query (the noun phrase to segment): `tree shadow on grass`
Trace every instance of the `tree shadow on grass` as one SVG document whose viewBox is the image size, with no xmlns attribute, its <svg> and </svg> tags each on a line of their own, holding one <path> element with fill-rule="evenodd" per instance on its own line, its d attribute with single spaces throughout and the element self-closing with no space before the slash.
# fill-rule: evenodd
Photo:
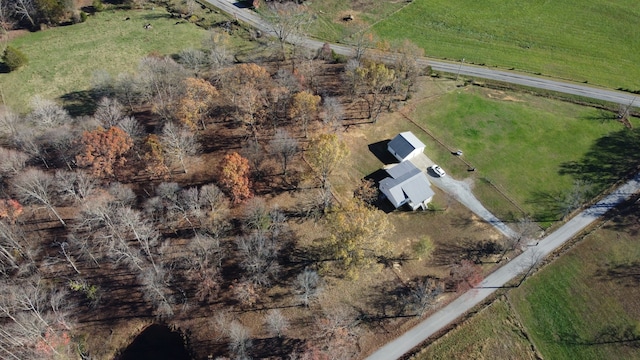
<svg viewBox="0 0 640 360">
<path fill-rule="evenodd" d="M 153 14 L 146 14 L 140 17 L 142 18 L 140 19 L 149 20 L 167 19 L 171 17 L 170 14 L 166 13 L 155 13 Z"/>
<path fill-rule="evenodd" d="M 470 260 L 476 263 L 480 263 L 487 262 L 489 257 L 499 254 L 504 251 L 503 245 L 494 240 L 487 240 L 475 241 L 471 239 L 465 239 L 455 243 L 438 243 L 432 257 L 432 264 L 440 266 L 445 266 L 461 262 L 463 260 Z"/>
<path fill-rule="evenodd" d="M 92 90 L 84 90 L 82 91 L 77 91 L 65 94 L 60 97 L 62 101 L 64 109 L 73 117 L 85 116 L 89 116 L 95 113 L 97 106 L 98 97 Z"/>
<path fill-rule="evenodd" d="M 583 117 L 582 118 L 586 120 L 599 121 L 602 123 L 604 123 L 608 121 L 617 121 L 618 119 L 617 114 L 611 111 L 606 110 L 602 109 L 598 109 L 597 113 L 592 115 L 588 115 Z"/>
<path fill-rule="evenodd" d="M 287 359 L 289 355 L 302 348 L 305 340 L 281 336 L 283 337 L 273 337 L 257 339 L 252 339 L 252 346 L 249 352 L 253 358 L 259 359 L 270 358 Z"/>
<path fill-rule="evenodd" d="M 636 287 L 640 285 L 640 261 L 630 261 L 625 263 L 613 264 L 608 264 L 605 268 L 597 270 L 595 274 L 596 278 L 605 281 L 613 281 L 616 283 L 626 287 Z"/>
<path fill-rule="evenodd" d="M 559 172 L 560 175 L 571 175 L 575 180 L 580 180 L 593 185 L 598 189 L 602 189 L 614 183 L 620 179 L 626 177 L 640 165 L 640 133 L 639 129 L 629 130 L 624 129 L 607 135 L 597 140 L 585 155 L 582 160 L 575 162 L 570 162 L 562 164 Z"/>
<path fill-rule="evenodd" d="M 548 192 L 536 191 L 531 196 L 527 203 L 535 205 L 536 212 L 532 214 L 532 220 L 539 223 L 560 221 L 562 217 L 563 205 L 563 194 L 559 191 Z"/>
<path fill-rule="evenodd" d="M 610 324 L 604 326 L 592 336 L 586 337 L 573 332 L 564 332 L 556 333 L 557 342 L 565 345 L 584 346 L 614 345 L 635 348 L 640 348 L 640 334 L 634 325 L 614 325 Z"/>
<path fill-rule="evenodd" d="M 557 175 L 567 175 L 574 179 L 574 182 L 585 184 L 591 188 L 590 192 L 599 193 L 621 179 L 627 178 L 635 173 L 640 165 L 640 130 L 636 129 L 632 130 L 625 129 L 611 133 L 596 140 L 589 150 L 581 160 L 568 162 L 561 164 Z M 566 205 L 562 202 L 566 199 L 566 194 L 560 191 L 555 190 L 547 192 L 533 192 L 526 203 L 535 204 L 539 210 L 532 215 L 535 221 L 540 222 L 559 221 L 562 217 Z"/>
</svg>

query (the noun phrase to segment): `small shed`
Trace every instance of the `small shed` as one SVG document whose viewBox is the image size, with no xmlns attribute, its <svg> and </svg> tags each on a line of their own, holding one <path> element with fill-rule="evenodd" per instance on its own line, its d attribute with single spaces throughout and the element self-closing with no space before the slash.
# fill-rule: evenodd
<svg viewBox="0 0 640 360">
<path fill-rule="evenodd" d="M 434 193 L 425 174 L 410 162 L 406 161 L 386 170 L 390 176 L 380 181 L 379 186 L 380 190 L 396 209 L 406 204 L 413 210 L 420 208 L 426 209 L 426 205 L 432 200 Z"/>
<path fill-rule="evenodd" d="M 399 134 L 392 140 L 388 143 L 388 151 L 395 156 L 398 160 L 402 162 L 412 158 L 423 152 L 426 146 L 411 132 L 407 131 Z"/>
</svg>

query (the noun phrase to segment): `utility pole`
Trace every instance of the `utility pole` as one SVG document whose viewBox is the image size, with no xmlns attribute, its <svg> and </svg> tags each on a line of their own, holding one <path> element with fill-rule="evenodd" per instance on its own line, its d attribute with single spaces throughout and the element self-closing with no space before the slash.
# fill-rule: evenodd
<svg viewBox="0 0 640 360">
<path fill-rule="evenodd" d="M 459 74 L 461 70 L 461 68 L 465 60 L 465 58 L 462 58 L 459 68 L 457 72 L 456 78 L 455 80 L 457 83 L 459 76 Z"/>
</svg>

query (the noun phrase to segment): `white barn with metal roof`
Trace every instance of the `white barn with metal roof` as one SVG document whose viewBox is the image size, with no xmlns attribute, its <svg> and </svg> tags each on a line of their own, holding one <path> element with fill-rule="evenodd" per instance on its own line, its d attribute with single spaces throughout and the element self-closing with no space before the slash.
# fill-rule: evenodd
<svg viewBox="0 0 640 360">
<path fill-rule="evenodd" d="M 388 151 L 395 156 L 398 160 L 402 162 L 406 160 L 410 159 L 423 152 L 426 146 L 411 132 L 407 131 L 401 133 L 388 143 Z"/>
</svg>

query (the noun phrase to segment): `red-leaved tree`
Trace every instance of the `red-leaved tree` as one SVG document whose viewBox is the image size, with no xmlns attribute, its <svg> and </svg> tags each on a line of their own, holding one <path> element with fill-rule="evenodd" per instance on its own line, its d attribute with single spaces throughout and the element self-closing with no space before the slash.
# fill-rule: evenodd
<svg viewBox="0 0 640 360">
<path fill-rule="evenodd" d="M 18 216 L 22 214 L 23 210 L 23 206 L 17 201 L 13 199 L 0 199 L 0 220 L 5 218 L 14 223 Z"/>
<path fill-rule="evenodd" d="M 114 126 L 106 130 L 100 127 L 93 131 L 85 131 L 82 136 L 81 142 L 82 148 L 80 154 L 76 156 L 77 166 L 86 167 L 90 167 L 93 175 L 97 177 L 109 176 L 113 175 L 115 166 L 122 166 L 126 161 L 125 155 L 132 146 L 133 142 L 129 135 L 118 127 Z"/>
<path fill-rule="evenodd" d="M 220 184 L 223 189 L 229 193 L 234 203 L 239 204 L 253 196 L 250 186 L 249 173 L 249 161 L 236 152 L 234 152 L 224 156 L 220 166 Z"/>
<path fill-rule="evenodd" d="M 481 266 L 470 260 L 465 259 L 461 261 L 459 265 L 455 266 L 450 273 L 450 286 L 458 292 L 463 292 L 477 286 L 484 279 Z"/>
</svg>

